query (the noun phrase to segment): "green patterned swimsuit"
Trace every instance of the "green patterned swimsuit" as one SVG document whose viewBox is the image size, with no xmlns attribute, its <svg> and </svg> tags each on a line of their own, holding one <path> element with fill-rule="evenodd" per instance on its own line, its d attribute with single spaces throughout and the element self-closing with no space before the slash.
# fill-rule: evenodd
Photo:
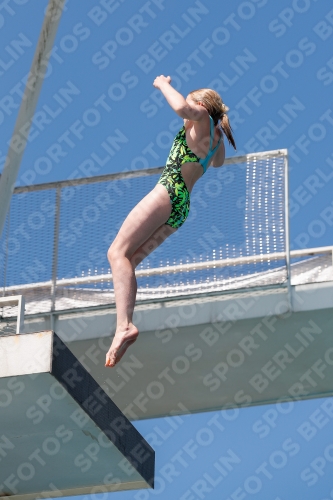
<svg viewBox="0 0 333 500">
<path fill-rule="evenodd" d="M 171 214 L 166 224 L 174 228 L 179 228 L 185 221 L 188 216 L 190 205 L 190 195 L 183 178 L 181 171 L 181 166 L 188 162 L 196 162 L 202 164 L 204 173 L 211 158 L 219 146 L 221 138 L 219 140 L 215 148 L 212 151 L 212 145 L 214 134 L 214 122 L 210 116 L 210 143 L 208 155 L 203 160 L 194 154 L 188 146 L 186 138 L 185 126 L 180 130 L 176 136 L 173 143 L 164 169 L 158 183 L 163 185 L 167 190 L 170 198 L 172 209 Z"/>
</svg>

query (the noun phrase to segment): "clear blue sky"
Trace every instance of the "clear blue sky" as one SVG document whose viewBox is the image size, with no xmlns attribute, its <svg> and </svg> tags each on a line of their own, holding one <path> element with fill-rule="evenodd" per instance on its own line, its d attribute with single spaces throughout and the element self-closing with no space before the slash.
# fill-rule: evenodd
<svg viewBox="0 0 333 500">
<path fill-rule="evenodd" d="M 184 94 L 195 88 L 210 86 L 219 91 L 228 106 L 238 148 L 237 153 L 289 148 L 290 155 L 291 242 L 294 248 L 332 245 L 333 127 L 333 6 L 330 0 L 258 0 L 227 2 L 188 0 L 181 2 L 156 0 L 137 2 L 109 0 L 77 2 L 69 0 L 62 19 L 37 109 L 37 118 L 32 128 L 18 179 L 18 185 L 38 183 L 163 165 L 167 154 L 174 115 L 151 84 L 157 74 L 171 75 L 177 88 Z M 155 431 L 170 435 L 157 448 L 156 474 L 158 478 L 156 492 L 129 492 L 113 494 L 111 498 L 143 500 L 147 498 L 229 500 L 255 498 L 259 500 L 324 500 L 333 499 L 332 473 L 333 469 L 332 400 L 314 400 L 290 405 L 259 407 L 224 413 L 208 413 L 175 419 L 174 430 L 165 419 L 137 422 L 137 427 L 145 436 Z M 31 62 L 47 2 L 14 2 L 2 2 L 0 13 L 1 45 L 0 54 L 1 104 L 0 111 L 0 171 L 15 121 L 24 79 Z M 119 151 L 114 147 L 103 167 L 97 164 L 89 171 L 83 167 L 95 155 L 106 158 L 105 144 L 109 135 L 120 137 Z M 233 469 L 222 479 L 214 464 L 229 452 L 237 455 Z M 181 448 L 188 450 L 190 439 L 198 446 L 195 457 L 183 450 L 183 461 L 174 458 Z M 219 483 L 208 488 L 207 474 Z M 175 465 L 174 476 L 170 474 L 170 463 Z"/>
<path fill-rule="evenodd" d="M 326 210 L 331 204 L 333 155 L 330 138 L 333 132 L 332 89 L 333 83 L 331 2 L 325 0 L 279 1 L 221 2 L 217 10 L 213 1 L 186 0 L 181 5 L 173 1 L 133 3 L 109 0 L 104 8 L 99 2 L 88 1 L 78 5 L 70 0 L 61 22 L 48 72 L 38 104 L 39 120 L 33 127 L 18 179 L 19 184 L 39 183 L 87 175 L 88 171 L 78 167 L 94 153 L 104 158 L 108 155 L 102 145 L 109 135 L 117 135 L 126 139 L 103 166 L 96 165 L 90 172 L 95 175 L 135 168 L 146 168 L 163 165 L 169 149 L 170 124 L 174 116 L 152 84 L 156 74 L 170 74 L 178 88 L 185 94 L 193 88 L 211 85 L 218 89 L 229 108 L 239 152 L 288 148 L 290 153 L 291 238 L 294 247 L 330 245 L 333 230 Z M 30 1 L 17 6 L 13 0 L 1 13 L 1 34 L 4 41 L 1 51 L 1 94 L 12 98 L 10 107 L 6 99 L 0 109 L 0 158 L 5 155 L 15 120 L 23 78 L 29 69 L 43 16 L 40 6 L 48 4 L 45 0 L 37 5 Z M 62 156 L 58 157 L 54 148 L 56 143 L 61 145 Z M 20 47 L 16 50 L 15 40 L 21 40 Z M 64 87 L 71 90 L 64 97 Z"/>
</svg>

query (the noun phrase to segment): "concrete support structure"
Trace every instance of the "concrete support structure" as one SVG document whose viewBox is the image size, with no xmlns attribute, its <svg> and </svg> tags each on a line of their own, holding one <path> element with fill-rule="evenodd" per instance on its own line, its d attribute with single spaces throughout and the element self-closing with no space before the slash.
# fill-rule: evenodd
<svg viewBox="0 0 333 500">
<path fill-rule="evenodd" d="M 56 334 L 50 331 L 37 333 L 6 336 L 0 336 L 0 377 L 1 411 L 0 419 L 1 439 L 0 497 L 5 496 L 18 500 L 89 494 L 152 487 L 154 480 L 154 451 Z"/>
</svg>

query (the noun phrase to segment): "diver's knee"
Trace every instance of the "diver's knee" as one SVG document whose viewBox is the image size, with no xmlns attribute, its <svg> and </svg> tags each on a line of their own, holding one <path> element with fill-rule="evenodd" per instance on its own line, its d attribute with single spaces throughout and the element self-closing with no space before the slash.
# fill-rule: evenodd
<svg viewBox="0 0 333 500">
<path fill-rule="evenodd" d="M 119 252 L 116 245 L 113 243 L 112 243 L 109 248 L 107 252 L 107 257 L 109 262 L 114 261 L 118 256 L 119 258 Z"/>
</svg>

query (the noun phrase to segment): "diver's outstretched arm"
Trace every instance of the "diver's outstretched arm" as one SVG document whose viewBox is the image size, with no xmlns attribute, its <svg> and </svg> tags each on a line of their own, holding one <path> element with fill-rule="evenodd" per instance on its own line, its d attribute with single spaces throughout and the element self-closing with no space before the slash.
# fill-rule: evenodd
<svg viewBox="0 0 333 500">
<path fill-rule="evenodd" d="M 155 78 L 153 85 L 161 91 L 170 106 L 181 118 L 190 120 L 195 121 L 199 121 L 208 114 L 207 110 L 201 105 L 196 103 L 190 99 L 186 99 L 175 89 L 171 85 L 171 77 L 162 75 Z"/>
</svg>

